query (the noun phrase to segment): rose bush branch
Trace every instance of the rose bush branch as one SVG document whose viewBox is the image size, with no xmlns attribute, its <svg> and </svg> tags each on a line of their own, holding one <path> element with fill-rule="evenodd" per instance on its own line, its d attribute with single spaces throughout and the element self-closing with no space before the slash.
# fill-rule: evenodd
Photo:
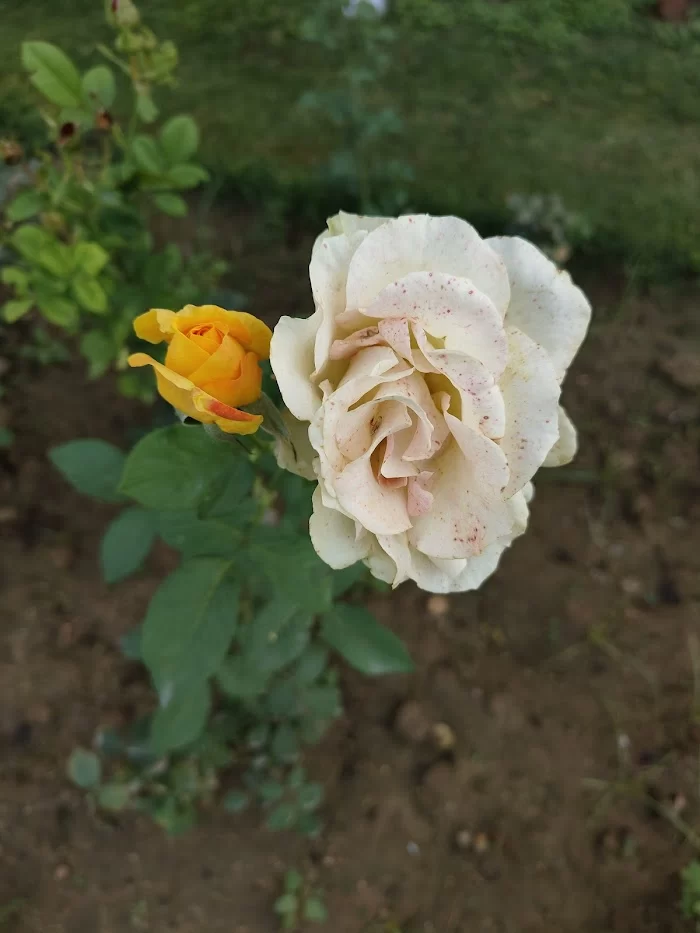
<svg viewBox="0 0 700 933">
<path fill-rule="evenodd" d="M 0 311 L 6 326 L 25 318 L 36 333 L 44 322 L 78 339 L 92 378 L 114 365 L 121 370 L 120 383 L 127 394 L 146 394 L 147 381 L 126 369 L 126 346 L 131 340 L 131 320 L 146 306 L 180 304 L 186 294 L 210 290 L 226 266 L 203 253 L 186 258 L 174 243 L 157 251 L 150 227 L 158 213 L 183 218 L 189 210 L 183 194 L 207 180 L 208 174 L 195 158 L 200 139 L 195 121 L 188 115 L 173 116 L 155 132 L 151 128 L 158 115 L 153 90 L 173 83 L 178 53 L 172 43 L 160 41 L 143 23 L 131 0 L 120 0 L 108 8 L 108 19 L 115 30 L 114 49 L 101 48 L 118 70 L 101 63 L 81 74 L 71 60 L 57 47 L 42 41 L 25 42 L 21 59 L 32 83 L 43 98 L 42 113 L 50 136 L 46 148 L 15 171 L 22 189 L 4 205 L 0 277 L 13 292 Z M 131 108 L 123 109 L 118 78 L 126 76 L 131 94 Z"/>
<path fill-rule="evenodd" d="M 154 368 L 159 393 L 193 426 L 178 423 L 147 434 L 127 456 L 100 441 L 78 441 L 53 451 L 54 463 L 78 489 L 128 506 L 108 528 L 101 556 L 107 579 L 118 580 L 137 570 L 157 536 L 182 552 L 182 565 L 160 585 L 129 651 L 147 666 L 159 702 L 133 745 L 140 767 L 131 762 L 104 788 L 98 760 L 83 750 L 71 768 L 100 800 L 146 806 L 162 824 L 187 825 L 218 786 L 220 769 L 235 764 L 244 784 L 226 796 L 228 809 L 239 810 L 254 797 L 269 808 L 268 826 L 316 833 L 321 790 L 299 767 L 301 746 L 317 740 L 340 709 L 337 676 L 328 658 L 334 651 L 365 675 L 408 672 L 412 663 L 401 641 L 360 606 L 344 600 L 363 563 L 374 577 L 395 587 L 410 578 L 427 591 L 442 593 L 475 589 L 494 571 L 504 550 L 526 530 L 535 472 L 571 461 L 576 449 L 576 431 L 559 403 L 562 380 L 589 327 L 590 307 L 583 293 L 540 250 L 519 237 L 484 240 L 463 219 L 417 215 L 395 219 L 339 214 L 314 244 L 310 267 L 314 312 L 308 319 L 281 318 L 273 333 L 254 316 L 209 305 L 147 311 L 134 322 L 139 338 L 166 349 L 162 360 L 140 352 L 129 357 L 131 366 Z M 263 366 L 269 354 L 276 385 L 287 408 L 279 412 L 263 390 Z M 129 763 L 129 739 L 116 746 Z"/>
</svg>

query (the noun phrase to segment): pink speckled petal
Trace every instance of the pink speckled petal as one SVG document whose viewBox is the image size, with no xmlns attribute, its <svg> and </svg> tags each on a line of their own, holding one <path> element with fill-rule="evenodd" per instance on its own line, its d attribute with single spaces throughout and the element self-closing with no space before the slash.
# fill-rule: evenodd
<svg viewBox="0 0 700 933">
<path fill-rule="evenodd" d="M 386 286 L 364 312 L 366 316 L 380 319 L 407 318 L 418 325 L 433 338 L 444 339 L 444 349 L 460 351 L 477 359 L 497 378 L 503 372 L 507 359 L 507 349 L 502 320 L 494 305 L 487 296 L 477 290 L 471 281 L 439 273 L 413 272 Z"/>
<path fill-rule="evenodd" d="M 510 480 L 503 494 L 508 498 L 524 487 L 544 461 L 559 436 L 558 415 L 560 388 L 552 363 L 546 351 L 518 329 L 508 328 L 509 364 L 499 384 L 504 399 L 506 412 L 506 430 L 501 442 L 501 447 L 507 458 L 510 469 Z"/>
<path fill-rule="evenodd" d="M 489 297 L 502 317 L 507 309 L 510 292 L 508 276 L 501 258 L 481 238 L 471 225 L 457 217 L 433 217 L 426 215 L 409 215 L 388 222 L 369 233 L 353 255 L 348 272 L 347 291 L 347 309 L 362 309 L 367 307 L 386 286 L 412 272 L 421 271 L 446 274 L 474 282 L 474 287 Z"/>
</svg>

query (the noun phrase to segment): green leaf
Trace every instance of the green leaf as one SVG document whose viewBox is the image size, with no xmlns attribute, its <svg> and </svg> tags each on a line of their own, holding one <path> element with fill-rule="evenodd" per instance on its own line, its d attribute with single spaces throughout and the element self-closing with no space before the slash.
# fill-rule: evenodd
<svg viewBox="0 0 700 933">
<path fill-rule="evenodd" d="M 223 798 L 223 806 L 226 812 L 237 814 L 243 812 L 250 804 L 250 798 L 248 794 L 240 791 L 231 791 Z"/>
<path fill-rule="evenodd" d="M 201 426 L 173 425 L 150 433 L 135 446 L 127 461 L 122 482 L 122 491 L 143 505 L 161 511 L 194 509 L 201 501 L 225 486 L 230 470 L 240 478 L 240 498 L 243 503 L 250 491 L 253 476 L 247 463 L 236 459 L 236 451 L 227 445 L 219 443 L 208 436 Z"/>
<path fill-rule="evenodd" d="M 34 85 L 49 101 L 62 107 L 79 107 L 82 101 L 82 89 L 79 73 L 69 58 L 57 47 L 49 43 L 41 41 L 27 41 L 22 44 L 21 54 L 23 66 L 30 72 L 30 79 Z"/>
<path fill-rule="evenodd" d="M 367 578 L 367 570 L 364 564 L 359 561 L 344 569 L 335 571 L 332 576 L 333 594 L 334 599 L 338 599 L 354 586 Z"/>
<path fill-rule="evenodd" d="M 82 89 L 89 100 L 101 108 L 107 109 L 111 107 L 116 95 L 116 82 L 112 71 L 107 65 L 99 65 L 84 73 L 82 80 Z"/>
<path fill-rule="evenodd" d="M 80 242 L 74 247 L 73 254 L 73 260 L 76 268 L 93 277 L 99 274 L 109 260 L 109 254 L 99 244 L 92 242 Z"/>
<path fill-rule="evenodd" d="M 196 187 L 198 185 L 209 180 L 209 174 L 202 166 L 195 164 L 184 164 L 180 165 L 176 165 L 167 171 L 165 177 L 174 187 L 184 190 Z"/>
<path fill-rule="evenodd" d="M 273 908 L 275 912 L 283 916 L 289 914 L 294 914 L 297 912 L 299 904 L 298 899 L 293 893 L 286 893 L 276 900 Z"/>
<path fill-rule="evenodd" d="M 98 281 L 84 274 L 79 274 L 73 280 L 71 284 L 71 289 L 73 294 L 80 305 L 86 310 L 93 313 L 101 314 L 107 311 L 108 307 L 108 301 L 106 293 Z"/>
<path fill-rule="evenodd" d="M 225 658 L 218 670 L 216 676 L 219 686 L 226 695 L 235 699 L 248 700 L 258 697 L 265 691 L 268 681 L 268 675 L 261 672 L 252 667 L 244 657 L 239 655 L 231 658 Z"/>
<path fill-rule="evenodd" d="M 310 838 L 316 838 L 320 835 L 323 825 L 318 814 L 311 812 L 306 812 L 299 815 L 296 824 L 296 828 L 297 832 Z"/>
<path fill-rule="evenodd" d="M 206 724 L 211 704 L 210 690 L 206 681 L 195 681 L 183 686 L 166 698 L 167 702 L 160 707 L 153 718 L 151 726 L 151 743 L 154 751 L 158 754 L 163 754 L 185 746 L 196 739 L 202 732 Z"/>
<path fill-rule="evenodd" d="M 328 610 L 332 604 L 332 594 L 331 571 L 315 553 L 307 532 L 303 534 L 262 526 L 255 529 L 251 535 L 248 553 L 249 567 L 252 582 L 256 583 L 260 592 L 268 595 L 270 587 L 279 599 L 296 605 L 299 610 L 314 614 Z"/>
<path fill-rule="evenodd" d="M 299 686 L 307 686 L 317 680 L 326 668 L 328 661 L 328 653 L 326 649 L 316 644 L 312 644 L 303 654 L 299 660 L 294 671 L 294 681 Z"/>
<path fill-rule="evenodd" d="M 97 798 L 98 805 L 104 809 L 112 811 L 121 811 L 131 802 L 132 792 L 131 788 L 128 784 L 116 783 L 108 783 L 103 785 L 98 789 Z"/>
<path fill-rule="evenodd" d="M 163 696 L 173 689 L 173 685 L 201 683 L 218 669 L 226 654 L 238 623 L 239 585 L 226 577 L 231 569 L 232 561 L 213 558 L 197 558 L 186 562 L 163 582 L 151 600 L 144 623 L 141 646 L 143 658 L 151 673 L 159 693 Z"/>
<path fill-rule="evenodd" d="M 275 672 L 293 661 L 301 654 L 308 643 L 310 629 L 314 618 L 308 613 L 300 611 L 296 605 L 278 597 L 265 605 L 256 616 L 244 629 L 240 636 L 241 651 L 247 663 L 258 672 L 265 673 Z"/>
<path fill-rule="evenodd" d="M 307 921 L 322 923 L 328 919 L 328 913 L 326 908 L 322 901 L 316 897 L 311 897 L 306 900 L 303 910 L 303 916 Z"/>
<path fill-rule="evenodd" d="M 18 228 L 13 232 L 10 238 L 11 245 L 26 259 L 35 262 L 41 250 L 45 248 L 48 244 L 52 242 L 52 237 L 43 229 L 34 225 L 29 224 Z"/>
<path fill-rule="evenodd" d="M 294 805 L 289 803 L 282 803 L 273 809 L 266 820 L 266 826 L 271 830 L 278 831 L 291 829 L 295 825 L 298 811 Z"/>
<path fill-rule="evenodd" d="M 122 636 L 119 640 L 120 649 L 126 659 L 136 661 L 143 661 L 141 646 L 142 628 L 140 624 Z"/>
<path fill-rule="evenodd" d="M 79 310 L 77 305 L 70 300 L 57 296 L 38 297 L 37 304 L 42 314 L 47 321 L 61 327 L 70 328 L 76 324 L 79 318 Z"/>
<path fill-rule="evenodd" d="M 303 786 L 299 791 L 297 795 L 297 801 L 302 810 L 309 812 L 315 810 L 321 805 L 324 795 L 324 791 L 323 786 L 319 783 L 312 782 Z"/>
<path fill-rule="evenodd" d="M 122 502 L 123 498 L 118 491 L 118 485 L 125 461 L 125 456 L 118 448 L 104 441 L 96 439 L 79 439 L 52 448 L 49 452 L 50 460 L 63 476 L 78 492 L 108 502 Z"/>
<path fill-rule="evenodd" d="M 65 278 L 69 276 L 72 271 L 72 257 L 71 252 L 65 244 L 55 239 L 51 239 L 41 248 L 35 258 L 38 265 L 39 265 L 51 274 L 59 278 Z"/>
<path fill-rule="evenodd" d="M 299 755 L 299 743 L 297 733 L 295 729 L 287 723 L 283 723 L 275 729 L 270 748 L 271 753 L 276 760 L 283 764 L 287 764 L 296 761 Z"/>
<path fill-rule="evenodd" d="M 179 512 L 161 512 L 158 517 L 158 531 L 165 543 L 182 552 L 184 557 L 211 556 L 222 556 L 229 557 L 240 547 L 242 540 L 240 532 L 226 524 L 218 521 L 200 519 L 194 510 Z"/>
<path fill-rule="evenodd" d="M 9 222 L 16 223 L 24 221 L 38 214 L 44 207 L 46 202 L 44 196 L 36 190 L 27 190 L 19 193 L 4 211 Z"/>
<path fill-rule="evenodd" d="M 165 171 L 166 167 L 163 157 L 157 142 L 151 137 L 144 135 L 137 135 L 133 140 L 130 149 L 130 153 L 139 170 L 146 174 L 158 176 Z"/>
<path fill-rule="evenodd" d="M 29 278 L 26 272 L 18 266 L 5 266 L 0 272 L 0 279 L 4 284 L 14 286 L 20 293 L 24 293 L 29 284 Z"/>
<path fill-rule="evenodd" d="M 14 323 L 27 313 L 33 305 L 32 299 L 18 299 L 6 302 L 2 309 L 4 320 L 8 323 Z"/>
<path fill-rule="evenodd" d="M 155 121 L 158 117 L 159 111 L 149 92 L 138 92 L 136 99 L 136 111 L 139 118 L 142 122 L 149 124 Z"/>
<path fill-rule="evenodd" d="M 160 133 L 160 146 L 171 166 L 187 161 L 197 150 L 199 143 L 199 133 L 197 125 L 192 117 L 188 115 L 179 115 L 169 119 L 163 126 Z"/>
<path fill-rule="evenodd" d="M 80 351 L 89 363 L 88 374 L 90 379 L 97 378 L 106 372 L 115 357 L 115 346 L 108 336 L 103 332 L 95 330 L 87 333 L 80 340 Z"/>
<path fill-rule="evenodd" d="M 188 211 L 188 207 L 186 201 L 178 195 L 166 192 L 154 195 L 154 202 L 160 211 L 172 217 L 183 217 L 187 215 Z"/>
<path fill-rule="evenodd" d="M 0 426 L 0 449 L 4 449 L 9 448 L 13 444 L 14 440 L 14 433 L 8 428 L 4 426 Z"/>
<path fill-rule="evenodd" d="M 76 748 L 70 755 L 67 766 L 67 772 L 70 779 L 79 787 L 86 789 L 96 786 L 99 782 L 101 777 L 101 765 L 99 759 L 95 753 L 81 748 Z"/>
<path fill-rule="evenodd" d="M 137 507 L 124 509 L 109 525 L 102 539 L 100 549 L 100 559 L 103 577 L 107 583 L 114 583 L 126 578 L 139 569 L 150 551 L 156 534 L 155 522 L 156 518 L 153 512 Z"/>
<path fill-rule="evenodd" d="M 414 667 L 409 654 L 403 642 L 389 630 L 378 623 L 374 617 L 364 608 L 340 604 L 324 616 L 321 632 L 322 638 L 334 649 L 341 654 L 350 665 L 366 675 L 377 675 L 395 673 L 407 673 L 413 671 Z"/>
</svg>

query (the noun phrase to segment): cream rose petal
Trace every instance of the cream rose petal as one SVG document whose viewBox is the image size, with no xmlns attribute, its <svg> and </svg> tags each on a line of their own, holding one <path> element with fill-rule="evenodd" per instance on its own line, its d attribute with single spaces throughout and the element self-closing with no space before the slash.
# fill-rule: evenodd
<svg viewBox="0 0 700 933">
<path fill-rule="evenodd" d="M 368 556 L 371 544 L 370 536 L 365 533 L 357 537 L 355 522 L 336 509 L 330 508 L 324 504 L 320 488 L 317 487 L 312 497 L 313 511 L 309 524 L 310 536 L 314 548 L 323 561 L 334 569 L 343 569 Z"/>
<path fill-rule="evenodd" d="M 560 387 L 550 359 L 545 350 L 516 328 L 508 328 L 510 353 L 508 367 L 499 384 L 504 399 L 506 414 L 506 429 L 500 444 L 510 466 L 510 480 L 503 495 L 508 498 L 521 489 L 527 483 L 542 464 L 558 437 L 558 405 Z"/>
<path fill-rule="evenodd" d="M 293 415 L 300 420 L 311 421 L 321 403 L 321 393 L 310 377 L 314 364 L 314 342 L 322 320 L 322 315 L 318 311 L 306 319 L 282 317 L 274 329 L 270 349 L 270 359 L 284 402 Z"/>
<path fill-rule="evenodd" d="M 543 463 L 543 467 L 556 467 L 565 465 L 571 462 L 576 454 L 577 446 L 577 432 L 566 412 L 563 408 L 559 406 L 558 419 L 559 438 L 549 452 Z"/>
<path fill-rule="evenodd" d="M 335 478 L 334 488 L 339 504 L 343 511 L 369 531 L 375 534 L 395 535 L 407 530 L 412 525 L 407 510 L 406 494 L 402 488 L 394 488 L 380 484 L 375 477 L 369 458 L 365 457 L 351 463 Z"/>
<path fill-rule="evenodd" d="M 315 242 L 309 267 L 309 272 L 313 296 L 316 308 L 322 318 L 317 332 L 314 350 L 314 365 L 315 373 L 320 373 L 329 359 L 331 347 L 338 334 L 337 319 L 346 308 L 346 282 L 349 263 L 356 250 L 367 234 L 363 230 L 347 236 L 320 236 Z"/>
<path fill-rule="evenodd" d="M 362 312 L 369 317 L 382 319 L 405 318 L 418 324 L 426 332 L 436 338 L 445 338 L 445 347 L 462 351 L 482 362 L 496 378 L 504 369 L 507 358 L 507 346 L 501 317 L 489 297 L 480 292 L 470 281 L 445 274 L 420 271 L 408 274 L 386 286 Z"/>
<path fill-rule="evenodd" d="M 369 233 L 357 249 L 350 264 L 347 282 L 347 308 L 352 309 L 366 308 L 386 286 L 412 272 L 419 271 L 442 273 L 471 280 L 476 288 L 489 297 L 502 316 L 508 305 L 510 290 L 507 273 L 501 259 L 481 238 L 471 225 L 456 217 L 432 217 L 428 215 L 410 215 L 391 220 Z"/>
<path fill-rule="evenodd" d="M 430 489 L 434 497 L 430 512 L 426 515 L 415 518 L 409 536 L 410 544 L 430 557 L 442 559 L 470 558 L 481 553 L 485 548 L 499 538 L 509 534 L 512 526 L 506 503 L 488 489 L 480 489 L 475 480 L 475 469 L 465 458 L 457 443 L 453 442 L 431 467 L 434 471 Z"/>
<path fill-rule="evenodd" d="M 506 317 L 506 324 L 518 328 L 547 350 L 553 363 L 558 381 L 562 382 L 566 371 L 582 342 L 590 322 L 591 306 L 582 291 L 574 285 L 568 273 L 560 270 L 534 245 L 518 237 L 497 237 L 486 241 L 502 258 L 507 269 L 510 282 L 511 298 Z"/>
</svg>

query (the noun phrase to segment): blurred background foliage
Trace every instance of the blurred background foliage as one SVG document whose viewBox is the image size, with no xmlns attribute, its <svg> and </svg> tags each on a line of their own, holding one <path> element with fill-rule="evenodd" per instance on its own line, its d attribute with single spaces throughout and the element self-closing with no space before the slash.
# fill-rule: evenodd
<svg viewBox="0 0 700 933">
<path fill-rule="evenodd" d="M 404 206 L 465 215 L 488 232 L 511 217 L 507 197 L 555 193 L 570 211 L 582 214 L 595 233 L 595 250 L 629 259 L 685 269 L 700 266 L 700 8 L 692 6 L 685 22 L 663 22 L 652 0 L 395 0 L 384 22 L 394 31 L 387 67 L 368 88 L 376 114 L 387 106 L 402 115 L 402 133 L 381 133 L 381 156 L 410 164 L 412 171 Z M 229 192 L 255 198 L 262 192 L 320 215 L 332 207 L 354 208 L 363 199 L 323 169 L 338 146 L 336 125 L 298 105 L 306 93 L 332 89 L 346 63 L 347 50 L 309 34 L 309 22 L 319 12 L 317 0 L 235 0 L 194 0 L 182 3 L 151 0 L 140 9 L 158 35 L 176 42 L 180 52 L 180 88 L 171 98 L 172 112 L 191 111 L 202 131 L 201 159 Z M 73 0 L 70 17 L 63 6 L 37 0 L 30 4 L 3 4 L 0 54 L 0 123 L 4 133 L 41 146 L 46 134 L 34 105 L 36 98 L 19 65 L 20 43 L 28 39 L 43 39 L 61 45 L 82 68 L 108 33 L 101 5 L 93 0 Z"/>
</svg>

